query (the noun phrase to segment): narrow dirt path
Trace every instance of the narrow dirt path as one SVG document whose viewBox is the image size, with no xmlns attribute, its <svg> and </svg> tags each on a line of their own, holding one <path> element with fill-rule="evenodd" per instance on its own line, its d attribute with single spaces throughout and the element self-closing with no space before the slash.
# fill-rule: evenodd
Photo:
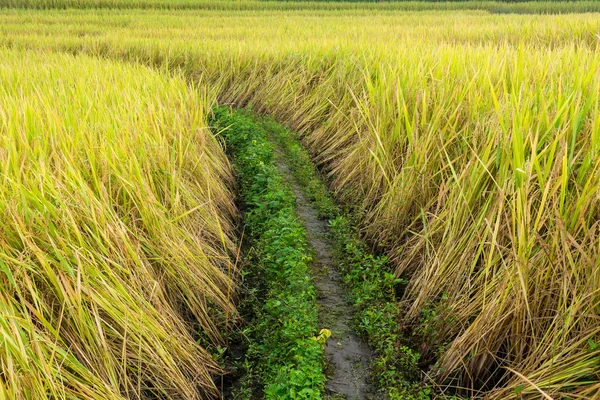
<svg viewBox="0 0 600 400">
<path fill-rule="evenodd" d="M 317 210 L 313 206 L 296 180 L 285 159 L 284 154 L 279 150 L 275 151 L 275 165 L 290 186 L 297 200 L 297 212 L 306 229 L 309 243 L 315 252 L 314 273 L 314 282 L 318 292 L 320 306 L 319 317 L 322 326 L 331 330 L 332 335 L 327 342 L 324 352 L 327 365 L 327 381 L 326 386 L 328 398 L 333 399 L 378 399 L 377 393 L 369 382 L 369 361 L 372 356 L 372 351 L 351 329 L 352 307 L 345 301 L 345 291 L 331 250 L 332 246 L 328 238 L 328 227 L 326 222 L 318 218 Z"/>
</svg>

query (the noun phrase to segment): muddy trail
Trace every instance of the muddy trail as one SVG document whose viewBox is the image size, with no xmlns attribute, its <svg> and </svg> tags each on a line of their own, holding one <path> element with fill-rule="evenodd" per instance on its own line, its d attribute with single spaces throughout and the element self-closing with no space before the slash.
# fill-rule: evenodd
<svg viewBox="0 0 600 400">
<path fill-rule="evenodd" d="M 369 371 L 369 363 L 373 353 L 360 337 L 355 334 L 351 326 L 353 312 L 352 307 L 346 300 L 346 295 L 341 276 L 337 269 L 332 251 L 333 246 L 328 237 L 328 223 L 319 218 L 317 210 L 306 196 L 301 186 L 296 180 L 281 150 L 276 147 L 275 156 L 275 165 L 290 187 L 297 200 L 297 215 L 304 225 L 310 245 L 315 253 L 313 265 L 314 283 L 318 292 L 320 326 L 330 329 L 332 334 L 326 344 L 324 351 L 327 378 L 326 389 L 326 399 L 382 399 L 370 382 Z"/>
</svg>

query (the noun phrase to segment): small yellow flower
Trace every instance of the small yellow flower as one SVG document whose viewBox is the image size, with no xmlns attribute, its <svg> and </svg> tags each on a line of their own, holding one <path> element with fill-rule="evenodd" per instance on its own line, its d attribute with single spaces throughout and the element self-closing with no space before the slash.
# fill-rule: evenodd
<svg viewBox="0 0 600 400">
<path fill-rule="evenodd" d="M 326 342 L 329 337 L 331 337 L 331 332 L 329 329 L 323 328 L 325 329 L 321 329 L 318 336 L 312 338 L 317 341 L 322 345 L 320 346 L 324 347 Z"/>
</svg>

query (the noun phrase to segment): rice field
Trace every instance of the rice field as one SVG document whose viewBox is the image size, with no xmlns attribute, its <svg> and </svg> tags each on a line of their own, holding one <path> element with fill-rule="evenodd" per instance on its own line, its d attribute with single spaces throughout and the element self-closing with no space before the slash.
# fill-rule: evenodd
<svg viewBox="0 0 600 400">
<path fill-rule="evenodd" d="M 173 78 L 145 67 L 61 54 L 37 54 L 2 49 L 0 68 L 0 188 L 1 335 L 2 339 L 0 394 L 7 399 L 75 398 L 98 399 L 140 398 L 148 395 L 193 398 L 217 392 L 210 376 L 220 368 L 205 347 L 223 343 L 223 332 L 233 314 L 234 270 L 229 258 L 234 249 L 232 235 L 231 171 L 222 151 L 205 126 L 209 94 L 192 91 L 181 78 Z"/>
<path fill-rule="evenodd" d="M 352 209 L 365 239 L 391 260 L 399 285 L 396 305 L 403 313 L 397 324 L 418 339 L 423 377 L 440 393 L 495 399 L 599 399 L 600 395 L 600 21 L 596 2 L 462 3 L 389 2 L 371 3 L 171 0 L 163 2 L 112 0 L 0 1 L 0 215 L 1 317 L 2 341 L 0 392 L 4 398 L 197 398 L 216 395 L 219 365 L 211 356 L 236 319 L 238 217 L 233 174 L 222 143 L 207 130 L 207 117 L 214 104 L 246 107 L 271 117 L 298 132 L 338 202 Z"/>
</svg>

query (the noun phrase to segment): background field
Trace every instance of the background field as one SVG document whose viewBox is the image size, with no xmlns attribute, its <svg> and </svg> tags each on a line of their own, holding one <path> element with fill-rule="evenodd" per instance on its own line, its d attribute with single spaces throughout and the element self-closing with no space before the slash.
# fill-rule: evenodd
<svg viewBox="0 0 600 400">
<path fill-rule="evenodd" d="M 480 10 L 495 13 L 511 13 L 534 14 L 600 12 L 600 6 L 597 1 L 589 0 L 563 1 L 559 0 L 531 1 L 514 0 L 510 1 L 487 1 L 475 0 L 441 1 L 432 0 L 424 1 L 390 0 L 386 1 L 368 0 L 331 1 L 315 0 L 176 0 L 0 0 L 0 6 L 8 8 L 27 9 L 141 9 L 168 10 L 216 10 L 223 11 L 314 10 L 331 11 L 338 10 L 384 10 L 407 11 L 442 10 Z"/>
<path fill-rule="evenodd" d="M 600 244 L 599 227 L 600 141 L 600 17 L 596 14 L 543 15 L 493 14 L 492 10 L 533 12 L 547 6 L 570 11 L 594 9 L 598 3 L 544 3 L 513 5 L 492 2 L 487 9 L 402 11 L 389 8 L 417 7 L 417 3 L 372 5 L 307 4 L 262 2 L 172 3 L 197 10 L 127 9 L 123 0 L 115 10 L 89 8 L 88 3 L 67 3 L 83 9 L 55 10 L 4 9 L 0 14 L 0 42 L 8 48 L 32 50 L 40 60 L 53 51 L 95 56 L 121 63 L 127 70 L 137 63 L 182 76 L 210 88 L 219 103 L 246 106 L 273 116 L 300 132 L 318 164 L 327 172 L 336 195 L 360 216 L 365 236 L 389 253 L 406 285 L 400 296 L 407 315 L 401 323 L 424 338 L 422 361 L 431 378 L 443 386 L 458 386 L 486 393 L 490 399 L 539 398 L 542 392 L 555 398 L 594 398 L 600 396 Z M 212 163 L 226 177 L 226 163 L 215 148 Z M 179 108 L 165 106 L 164 118 L 180 118 Z M 438 7 L 461 8 L 468 3 L 442 4 Z M 219 276 L 220 293 L 231 284 Z M 226 202 L 219 215 L 232 214 Z M 223 200 L 226 192 L 221 186 L 215 190 Z"/>
</svg>

